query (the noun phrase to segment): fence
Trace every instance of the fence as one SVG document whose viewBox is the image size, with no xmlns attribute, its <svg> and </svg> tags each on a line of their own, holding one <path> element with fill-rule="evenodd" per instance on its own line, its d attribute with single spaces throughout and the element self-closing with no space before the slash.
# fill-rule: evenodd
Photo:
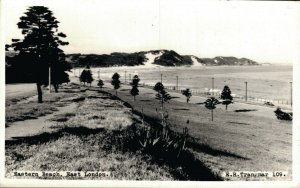
<svg viewBox="0 0 300 188">
<path fill-rule="evenodd" d="M 277 105 L 291 105 L 290 101 L 285 99 L 278 99 L 262 98 L 258 98 L 250 96 L 247 96 L 247 101 L 245 96 L 241 96 L 237 95 L 233 97 L 236 100 L 240 101 L 244 101 L 256 103 L 267 103 Z M 190 89 L 191 93 L 196 96 L 210 97 L 213 96 L 217 97 L 221 97 L 221 92 L 203 91 L 203 89 Z M 165 86 L 165 90 L 166 89 L 173 92 L 179 93 L 183 92 L 181 91 L 187 88 L 181 88 L 183 87 L 177 89 L 177 86 Z M 141 86 L 152 89 L 154 86 L 155 85 L 151 85 L 143 83 L 142 82 Z"/>
</svg>

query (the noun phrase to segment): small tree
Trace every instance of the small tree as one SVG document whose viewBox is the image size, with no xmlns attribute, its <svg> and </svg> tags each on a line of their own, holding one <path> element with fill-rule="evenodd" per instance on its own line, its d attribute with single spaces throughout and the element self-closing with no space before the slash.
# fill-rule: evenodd
<svg viewBox="0 0 300 188">
<path fill-rule="evenodd" d="M 116 92 L 116 96 L 117 95 L 117 91 L 120 87 L 120 82 L 119 78 L 120 80 L 120 75 L 118 73 L 114 73 L 114 76 L 113 74 L 111 84 L 113 85 Z"/>
<path fill-rule="evenodd" d="M 221 94 L 221 99 L 223 99 L 223 100 L 222 104 L 225 105 L 226 105 L 226 109 L 227 111 L 227 106 L 232 103 L 233 97 L 231 96 L 231 92 L 230 88 L 226 85 L 225 85 Z"/>
<path fill-rule="evenodd" d="M 216 98 L 212 97 L 210 98 L 208 98 L 204 103 L 206 108 L 211 110 L 212 120 L 213 122 L 213 109 L 215 109 L 217 104 L 219 104 L 219 102 Z"/>
<path fill-rule="evenodd" d="M 85 69 L 81 72 L 81 73 L 79 77 L 80 83 L 83 82 L 84 84 L 84 86 L 86 81 L 87 75 L 87 73 Z"/>
<path fill-rule="evenodd" d="M 187 99 L 186 100 L 188 104 L 192 95 L 191 91 L 189 91 L 191 90 L 187 88 L 187 89 L 182 91 L 182 93 L 185 97 L 186 96 Z"/>
<path fill-rule="evenodd" d="M 161 108 L 165 107 L 164 106 L 165 101 L 166 102 L 170 102 L 168 101 L 171 100 L 172 97 L 168 94 L 168 92 L 163 89 L 164 90 L 160 90 L 156 95 L 156 99 L 158 99 L 161 103 Z"/>
<path fill-rule="evenodd" d="M 103 88 L 104 84 L 102 80 L 101 79 L 97 82 L 99 83 L 97 84 L 100 88 L 101 90 Z"/>
<path fill-rule="evenodd" d="M 92 76 L 92 74 L 90 70 L 91 69 L 84 69 L 81 73 L 81 74 L 79 78 L 80 82 L 83 82 L 85 86 L 85 83 L 89 83 L 91 87 L 91 85 L 92 81 L 94 80 Z"/>
<path fill-rule="evenodd" d="M 157 82 L 154 87 L 153 89 L 157 92 L 161 92 L 159 91 L 164 90 L 164 87 L 162 83 L 161 82 Z"/>
<path fill-rule="evenodd" d="M 140 79 L 138 76 L 139 75 L 134 75 L 134 77 L 133 77 L 131 85 L 136 86 L 138 86 Z"/>
<path fill-rule="evenodd" d="M 138 95 L 139 95 L 138 85 L 140 80 L 138 76 L 136 74 L 133 78 L 131 85 L 132 85 L 132 90 L 131 88 L 130 94 L 134 97 L 134 101 L 135 101 L 135 97 Z"/>
<path fill-rule="evenodd" d="M 137 86 L 133 86 L 130 92 L 130 93 L 134 98 L 134 102 L 135 100 L 137 95 L 139 95 L 139 91 Z"/>
<path fill-rule="evenodd" d="M 86 72 L 86 82 L 90 84 L 91 87 L 91 83 L 92 83 L 94 79 L 93 80 L 92 74 L 90 69 L 89 68 Z"/>
</svg>

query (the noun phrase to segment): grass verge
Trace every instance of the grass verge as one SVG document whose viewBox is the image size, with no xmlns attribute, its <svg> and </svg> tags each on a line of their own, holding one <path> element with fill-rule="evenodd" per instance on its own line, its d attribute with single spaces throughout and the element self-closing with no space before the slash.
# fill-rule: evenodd
<svg viewBox="0 0 300 188">
<path fill-rule="evenodd" d="M 139 116 L 133 114 L 130 108 L 123 105 L 123 102 L 112 96 L 101 93 L 91 91 L 83 94 L 86 100 L 79 100 L 78 108 L 71 113 L 67 113 L 53 118 L 55 128 L 59 128 L 57 132 L 45 133 L 36 136 L 26 137 L 11 141 L 6 141 L 5 152 L 6 177 L 11 178 L 16 178 L 11 174 L 16 170 L 45 171 L 110 171 L 112 175 L 103 179 L 133 180 L 221 180 L 209 171 L 191 152 L 187 151 L 183 152 L 179 159 L 166 155 L 155 155 L 146 153 L 142 151 L 136 138 L 136 134 L 141 128 Z M 51 177 L 55 179 L 79 179 L 76 177 Z M 81 177 L 80 179 L 95 179 L 95 177 Z M 67 98 L 73 101 L 74 98 Z"/>
</svg>

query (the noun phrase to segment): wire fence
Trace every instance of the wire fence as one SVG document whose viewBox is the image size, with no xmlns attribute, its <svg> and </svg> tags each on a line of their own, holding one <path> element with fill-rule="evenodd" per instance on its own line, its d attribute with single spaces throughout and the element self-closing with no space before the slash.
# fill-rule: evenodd
<svg viewBox="0 0 300 188">
<path fill-rule="evenodd" d="M 232 98 L 239 100 L 242 100 L 250 102 L 263 103 L 267 103 L 277 105 L 291 105 L 291 104 L 290 100 L 282 99 L 278 99 L 262 98 L 258 98 L 251 96 L 247 96 L 247 100 L 245 96 L 241 96 L 237 95 Z M 197 96 L 212 97 L 212 96 L 221 98 L 221 92 L 205 91 L 204 91 L 200 89 L 190 89 L 190 91 L 193 95 Z M 170 91 L 178 93 L 182 93 L 183 90 L 187 88 L 180 88 L 176 86 L 165 86 L 165 90 L 166 89 Z M 149 88 L 153 88 L 155 86 L 143 83 L 141 86 Z"/>
</svg>

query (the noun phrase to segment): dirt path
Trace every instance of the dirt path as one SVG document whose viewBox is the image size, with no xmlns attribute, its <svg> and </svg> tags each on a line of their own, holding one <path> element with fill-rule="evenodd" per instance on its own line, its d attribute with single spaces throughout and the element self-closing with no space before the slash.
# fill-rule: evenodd
<svg viewBox="0 0 300 188">
<path fill-rule="evenodd" d="M 46 132 L 51 132 L 57 130 L 50 127 L 55 123 L 49 119 L 51 119 L 57 115 L 62 114 L 73 112 L 76 109 L 77 105 L 76 103 L 72 103 L 68 105 L 63 107 L 57 107 L 58 111 L 48 115 L 40 117 L 37 119 L 31 119 L 23 121 L 20 121 L 10 124 L 9 127 L 5 128 L 5 140 L 12 140 L 27 136 L 31 136 Z"/>
</svg>

